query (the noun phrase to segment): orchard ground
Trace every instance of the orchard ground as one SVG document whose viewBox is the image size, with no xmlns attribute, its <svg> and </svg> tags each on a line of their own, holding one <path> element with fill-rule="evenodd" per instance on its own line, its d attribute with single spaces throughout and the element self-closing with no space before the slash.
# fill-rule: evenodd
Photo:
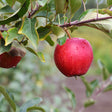
<svg viewBox="0 0 112 112">
<path fill-rule="evenodd" d="M 80 78 L 78 76 L 77 81 L 74 77 L 68 78 L 61 77 L 61 79 L 60 81 L 58 76 L 58 78 L 53 76 L 54 77 L 47 77 L 46 82 L 50 84 L 48 85 L 56 86 L 55 91 L 56 92 L 45 90 L 43 92 L 43 98 L 45 102 L 48 98 L 49 99 L 51 104 L 50 106 L 53 107 L 61 109 L 62 108 L 67 108 L 68 110 L 65 109 L 65 112 L 68 112 L 72 110 L 72 104 L 71 106 L 70 101 L 62 85 L 66 86 L 67 87 L 73 91 L 75 93 L 76 99 L 77 102 L 75 111 L 72 112 L 79 112 L 80 109 L 84 107 L 83 106 L 84 102 L 88 99 L 86 99 L 86 95 L 85 91 L 86 91 L 85 87 Z M 96 103 L 93 105 L 89 107 L 85 108 L 83 112 L 111 112 L 112 110 L 112 101 L 111 99 L 112 95 L 112 91 L 107 92 L 103 93 L 98 96 L 97 97 Z M 92 81 L 94 79 L 98 79 L 100 81 L 102 80 L 101 77 L 97 76 L 86 76 L 86 78 L 88 81 Z M 57 76 L 62 74 L 60 73 L 58 74 L 57 75 Z M 50 104 L 47 102 L 46 102 L 46 103 Z"/>
</svg>

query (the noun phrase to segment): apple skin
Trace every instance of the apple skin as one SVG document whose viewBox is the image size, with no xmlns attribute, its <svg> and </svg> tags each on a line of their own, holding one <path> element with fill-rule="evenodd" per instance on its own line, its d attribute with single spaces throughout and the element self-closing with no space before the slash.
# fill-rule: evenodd
<svg viewBox="0 0 112 112">
<path fill-rule="evenodd" d="M 65 43 L 62 45 L 60 45 L 58 44 L 55 49 L 54 54 L 54 60 L 57 67 L 65 76 L 69 77 L 76 76 L 80 76 L 85 74 L 88 70 L 92 62 L 93 58 L 93 53 L 92 48 L 89 42 L 86 40 L 82 38 L 70 38 L 72 39 L 67 39 Z"/>
<path fill-rule="evenodd" d="M 9 68 L 16 67 L 16 66 L 20 61 L 22 58 L 23 57 L 25 56 L 25 52 L 18 48 L 12 47 L 10 51 L 9 52 L 5 52 L 1 54 L 0 55 L 0 67 L 5 68 Z"/>
<path fill-rule="evenodd" d="M 1 54 L 0 57 L 0 67 L 5 68 L 9 68 L 16 67 L 16 66 L 19 62 L 21 59 L 21 57 L 19 56 L 11 56 L 9 53 L 5 52 Z"/>
</svg>

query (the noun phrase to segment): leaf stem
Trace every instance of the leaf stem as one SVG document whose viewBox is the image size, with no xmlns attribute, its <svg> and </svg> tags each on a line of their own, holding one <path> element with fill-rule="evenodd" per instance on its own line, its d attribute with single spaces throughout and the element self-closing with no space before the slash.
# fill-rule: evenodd
<svg viewBox="0 0 112 112">
<path fill-rule="evenodd" d="M 9 104 L 12 108 L 14 112 L 16 112 L 16 105 L 12 99 L 11 99 L 9 95 L 5 89 L 5 87 L 4 89 L 1 85 L 0 88 L 0 93 L 2 93 L 7 101 L 8 101 Z"/>
<path fill-rule="evenodd" d="M 67 34 L 69 38 L 70 40 L 71 38 L 71 36 L 67 29 L 67 28 L 64 27 L 64 29 Z"/>
<path fill-rule="evenodd" d="M 32 110 L 41 110 L 39 111 L 44 112 L 46 111 L 42 108 L 40 107 L 36 107 L 35 106 L 28 108 L 27 111 L 28 112 Z"/>
</svg>

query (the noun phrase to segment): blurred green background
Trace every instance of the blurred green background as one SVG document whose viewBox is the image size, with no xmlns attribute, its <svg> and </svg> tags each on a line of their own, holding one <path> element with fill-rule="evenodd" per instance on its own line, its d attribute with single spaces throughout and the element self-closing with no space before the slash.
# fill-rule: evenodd
<svg viewBox="0 0 112 112">
<path fill-rule="evenodd" d="M 59 74 L 61 74 L 57 69 L 54 63 L 53 57 L 53 53 L 55 48 L 55 46 L 51 47 L 44 41 L 39 43 L 39 50 L 43 52 L 44 53 L 46 62 L 44 63 L 40 62 L 40 60 L 35 56 L 27 51 L 27 53 L 26 55 L 17 66 L 16 68 L 6 69 L 0 68 L 0 85 L 2 85 L 8 89 L 14 96 L 14 99 L 19 108 L 24 102 L 37 96 L 40 97 L 38 96 L 45 98 L 44 104 L 42 104 L 47 111 L 49 112 L 49 111 L 51 108 L 51 104 L 53 105 L 47 98 L 49 94 L 49 92 L 53 94 L 55 94 L 57 89 L 57 85 L 49 82 L 49 80 L 54 80 L 55 82 L 58 80 L 62 80 L 66 78 L 62 75 Z M 93 49 L 94 57 L 93 63 L 92 64 L 87 74 L 88 75 L 101 75 L 101 71 L 98 66 L 97 61 L 99 59 L 103 62 L 111 74 L 112 72 L 112 48 L 112 44 L 111 46 L 112 41 L 107 35 L 102 32 L 92 28 L 84 27 L 80 27 L 80 28 L 72 33 L 72 37 L 78 37 L 87 39 L 91 44 Z M 1 94 L 0 95 L 0 110 L 3 110 L 3 112 L 9 112 L 11 111 L 8 104 L 7 103 Z M 88 0 L 87 8 L 96 8 L 96 1 L 94 0 Z M 61 100 L 58 95 L 53 97 L 55 101 L 55 105 L 60 105 L 61 101 Z M 99 7 L 106 7 L 105 0 L 101 0 Z M 78 17 L 79 14 L 83 11 L 83 7 L 78 11 L 74 19 Z M 62 110 L 67 112 L 66 108 L 61 107 Z M 63 97 L 66 97 L 66 94 L 64 94 Z M 56 41 L 55 45 L 58 43 Z M 62 105 L 66 105 L 66 102 L 65 104 Z"/>
</svg>

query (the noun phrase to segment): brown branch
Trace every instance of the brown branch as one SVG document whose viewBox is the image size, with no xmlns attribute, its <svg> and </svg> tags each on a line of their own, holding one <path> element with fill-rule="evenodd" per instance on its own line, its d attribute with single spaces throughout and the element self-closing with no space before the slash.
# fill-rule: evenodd
<svg viewBox="0 0 112 112">
<path fill-rule="evenodd" d="M 1 28 L 0 26 L 0 30 L 1 32 L 6 31 L 9 29 L 7 28 L 2 26 Z"/>
<path fill-rule="evenodd" d="M 33 10 L 29 13 L 28 18 L 30 18 L 38 11 L 41 6 L 37 4 L 35 9 Z"/>
<path fill-rule="evenodd" d="M 110 16 L 108 17 L 96 18 L 82 21 L 77 21 L 77 20 L 70 23 L 65 24 L 61 25 L 58 26 L 62 27 L 69 27 L 74 25 L 77 26 L 81 26 L 86 23 L 94 22 L 103 20 L 112 19 L 112 16 Z"/>
</svg>

